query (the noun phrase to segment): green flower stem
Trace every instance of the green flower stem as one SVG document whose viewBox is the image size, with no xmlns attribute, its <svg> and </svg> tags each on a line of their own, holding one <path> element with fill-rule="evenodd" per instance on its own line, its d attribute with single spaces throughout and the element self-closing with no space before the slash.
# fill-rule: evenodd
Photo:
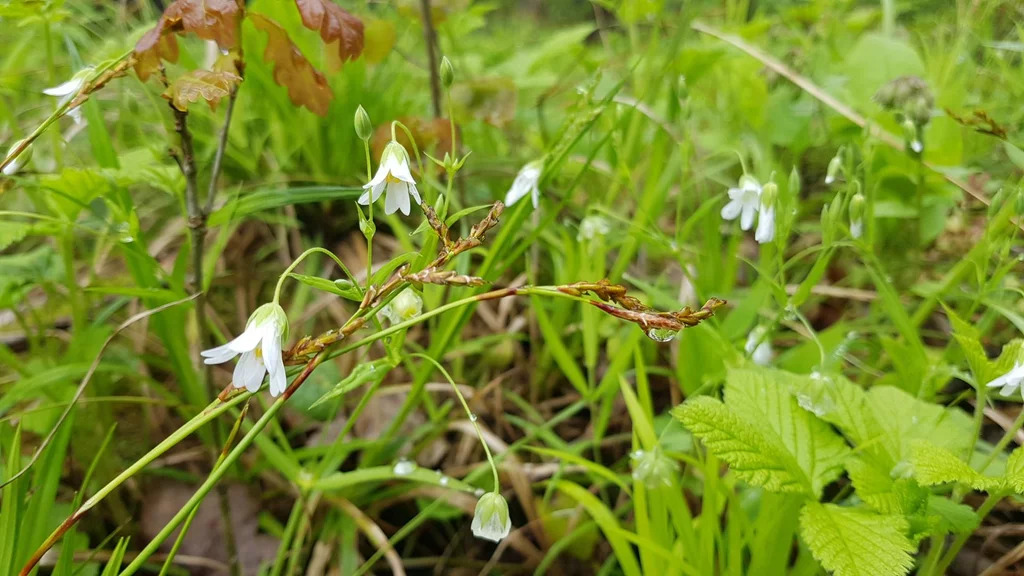
<svg viewBox="0 0 1024 576">
<path fill-rule="evenodd" d="M 418 169 L 422 177 L 426 177 L 424 172 L 419 150 L 415 138 L 409 129 L 402 123 L 396 120 L 392 122 L 392 140 L 395 140 L 396 131 L 395 130 L 396 126 L 402 129 L 409 139 L 412 146 Z"/>
<path fill-rule="evenodd" d="M 314 247 L 303 252 L 280 276 L 277 283 L 273 299 L 273 303 L 278 304 L 280 299 L 281 290 L 285 280 L 292 271 L 308 256 L 313 253 L 319 253 L 324 254 L 331 258 L 345 273 L 352 280 L 353 276 L 345 265 L 335 254 L 330 251 L 320 247 Z"/>
<path fill-rule="evenodd" d="M 119 486 L 144 468 L 154 460 L 207 423 L 250 396 L 245 392 L 225 402 L 216 399 L 199 414 L 178 429 L 113 479 L 85 502 L 54 531 L 35 552 L 20 572 L 21 576 L 28 576 L 47 550 L 53 547 L 67 531 L 83 517 L 87 511 L 94 507 Z"/>
<path fill-rule="evenodd" d="M 478 424 L 476 415 L 472 412 L 460 390 L 446 369 L 434 359 L 427 355 L 422 353 L 412 353 L 410 356 L 420 357 L 434 365 L 444 376 L 448 381 L 460 402 L 477 435 L 484 450 L 493 475 L 493 490 L 495 494 L 499 494 L 499 474 L 491 452 Z"/>
</svg>

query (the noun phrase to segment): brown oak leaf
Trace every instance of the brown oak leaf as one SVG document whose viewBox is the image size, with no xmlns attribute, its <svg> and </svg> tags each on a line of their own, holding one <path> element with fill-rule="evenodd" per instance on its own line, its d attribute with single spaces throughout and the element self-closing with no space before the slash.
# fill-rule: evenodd
<svg viewBox="0 0 1024 576">
<path fill-rule="evenodd" d="M 287 33 L 279 24 L 260 14 L 250 13 L 249 18 L 258 29 L 265 31 L 268 35 L 268 42 L 263 58 L 274 65 L 273 77 L 276 83 L 288 90 L 289 97 L 294 105 L 304 107 L 321 116 L 325 116 L 333 98 L 333 94 L 323 74 L 316 70 L 291 40 Z"/>
<path fill-rule="evenodd" d="M 175 108 L 181 111 L 187 111 L 188 105 L 202 99 L 208 103 L 211 110 L 215 109 L 220 100 L 229 95 L 234 87 L 241 81 L 241 77 L 233 73 L 225 71 L 213 71 L 198 69 L 190 72 L 176 79 L 162 94 L 164 98 L 168 99 Z"/>
<path fill-rule="evenodd" d="M 155 27 L 142 36 L 135 47 L 135 69 L 139 77 L 144 81 L 160 67 L 161 60 L 175 62 L 178 57 L 178 45 L 174 35 L 183 32 L 191 32 L 204 39 L 215 41 L 220 48 L 227 50 L 234 48 L 238 42 L 239 19 L 242 11 L 237 0 L 176 0 L 168 5 Z"/>
<path fill-rule="evenodd" d="M 329 44 L 337 41 L 340 58 L 342 62 L 358 58 L 363 51 L 364 43 L 364 27 L 362 21 L 329 0 L 294 0 L 300 14 L 304 26 L 319 33 L 324 42 Z"/>
</svg>

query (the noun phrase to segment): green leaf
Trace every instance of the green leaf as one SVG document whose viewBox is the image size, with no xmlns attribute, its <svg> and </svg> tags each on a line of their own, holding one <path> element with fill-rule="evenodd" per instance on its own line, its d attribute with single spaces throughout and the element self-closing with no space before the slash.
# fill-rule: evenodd
<svg viewBox="0 0 1024 576">
<path fill-rule="evenodd" d="M 924 440 L 957 454 L 966 454 L 973 446 L 973 428 L 971 418 L 960 409 L 944 407 L 920 400 L 897 388 L 886 386 L 876 386 L 866 393 L 868 405 L 885 432 L 879 440 L 893 459 L 893 464 L 910 460 L 914 440 Z"/>
<path fill-rule="evenodd" d="M 32 228 L 32 224 L 21 222 L 4 221 L 0 223 L 0 250 L 3 250 L 24 238 Z"/>
<path fill-rule="evenodd" d="M 338 382 L 333 388 L 310 405 L 309 409 L 313 409 L 319 405 L 332 399 L 341 396 L 358 387 L 370 382 L 378 383 L 396 366 L 395 362 L 388 358 L 381 358 L 370 362 L 366 362 L 356 365 L 347 377 Z"/>
<path fill-rule="evenodd" d="M 976 471 L 952 452 L 948 450 L 922 440 L 913 443 L 912 452 L 912 461 L 915 478 L 923 485 L 931 486 L 952 483 L 963 484 L 977 490 L 988 491 L 999 490 L 1002 484 L 1001 479 L 984 476 Z"/>
<path fill-rule="evenodd" d="M 1003 480 L 1005 486 L 1011 489 L 1018 494 L 1024 494 L 1024 448 L 1017 447 L 1010 455 L 1007 460 Z"/>
<path fill-rule="evenodd" d="M 980 523 L 981 519 L 975 511 L 969 506 L 957 503 L 943 497 L 930 494 L 928 502 L 928 514 L 937 519 L 936 529 L 942 532 L 963 533 L 969 533 L 974 531 Z"/>
<path fill-rule="evenodd" d="M 857 496 L 877 512 L 885 514 L 910 515 L 922 512 L 927 505 L 929 494 L 928 490 L 922 487 L 913 478 L 893 478 L 889 472 L 862 458 L 849 458 L 846 464 L 850 479 L 856 491 Z"/>
<path fill-rule="evenodd" d="M 828 570 L 836 576 L 903 576 L 910 571 L 914 564 L 911 553 L 916 549 L 906 535 L 909 525 L 903 517 L 894 515 L 884 515 L 857 509 L 812 502 L 805 506 L 800 516 L 801 536 L 816 559 Z"/>
<path fill-rule="evenodd" d="M 990 363 L 982 345 L 980 341 L 980 336 L 976 328 L 962 319 L 950 308 L 946 306 L 945 311 L 952 325 L 954 337 L 963 351 L 974 378 L 977 386 L 983 386 L 991 380 Z"/>
<path fill-rule="evenodd" d="M 290 277 L 317 290 L 334 294 L 346 299 L 358 302 L 362 301 L 363 295 L 361 289 L 350 281 L 341 279 L 339 280 L 331 280 L 319 277 L 293 273 L 289 273 Z"/>
<path fill-rule="evenodd" d="M 129 542 L 129 538 L 119 538 L 117 543 L 108 560 L 101 575 L 102 576 L 116 576 L 120 571 L 124 556 Z"/>
<path fill-rule="evenodd" d="M 810 478 L 793 455 L 787 451 L 781 440 L 775 434 L 765 434 L 763 427 L 745 421 L 721 402 L 703 395 L 673 409 L 673 414 L 718 457 L 727 462 L 734 473 L 742 480 L 770 491 L 798 493 L 816 497 Z"/>
<path fill-rule="evenodd" d="M 316 202 L 339 200 L 355 200 L 362 192 L 362 188 L 354 187 L 326 186 L 313 186 L 300 188 L 264 189 L 247 193 L 231 200 L 222 207 L 211 214 L 208 221 L 209 227 L 217 226 L 240 219 L 255 213 L 288 205 L 295 205 Z"/>
<path fill-rule="evenodd" d="M 901 76 L 908 75 L 924 76 L 925 66 L 913 47 L 901 40 L 878 33 L 869 33 L 863 35 L 847 54 L 843 69 L 849 77 L 849 89 L 857 104 L 862 106 L 867 105 L 875 92 L 886 83 Z"/>
<path fill-rule="evenodd" d="M 725 404 L 750 424 L 759 424 L 766 435 L 774 432 L 775 437 L 795 459 L 810 480 L 813 494 L 818 495 L 823 487 L 833 481 L 842 473 L 843 463 L 849 452 L 849 448 L 838 434 L 826 423 L 805 410 L 791 393 L 797 376 L 784 371 L 739 369 L 728 371 L 725 393 Z"/>
</svg>

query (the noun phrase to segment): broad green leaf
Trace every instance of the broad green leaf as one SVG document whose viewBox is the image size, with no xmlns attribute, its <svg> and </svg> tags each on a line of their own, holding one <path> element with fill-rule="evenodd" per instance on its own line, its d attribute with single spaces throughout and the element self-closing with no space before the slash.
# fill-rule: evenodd
<svg viewBox="0 0 1024 576">
<path fill-rule="evenodd" d="M 855 100 L 855 107 L 868 105 L 874 93 L 886 83 L 901 76 L 908 75 L 924 76 L 925 66 L 914 48 L 904 41 L 877 33 L 869 33 L 862 36 L 847 54 L 842 70 L 849 78 L 848 87 Z"/>
<path fill-rule="evenodd" d="M 834 480 L 842 473 L 844 461 L 850 451 L 841 437 L 826 423 L 805 410 L 791 392 L 796 376 L 784 371 L 739 369 L 728 371 L 725 393 L 726 405 L 749 423 L 761 426 L 763 434 L 768 435 L 774 433 L 775 437 L 795 459 L 810 481 L 813 494 L 820 494 L 822 488 Z"/>
<path fill-rule="evenodd" d="M 921 440 L 913 443 L 911 460 L 915 477 L 921 484 L 931 486 L 952 483 L 963 484 L 977 490 L 987 491 L 998 490 L 1002 484 L 1001 479 L 988 477 L 977 472 L 952 452 L 948 450 Z"/>
<path fill-rule="evenodd" d="M 4 221 L 0 223 L 0 251 L 1 251 L 24 238 L 32 228 L 32 224 L 21 222 Z"/>
<path fill-rule="evenodd" d="M 973 444 L 973 428 L 971 418 L 959 408 L 947 408 L 920 400 L 899 389 L 887 386 L 876 386 L 866 393 L 867 403 L 877 420 L 882 426 L 885 432 L 879 440 L 893 459 L 893 464 L 909 460 L 911 453 L 911 445 L 916 440 L 926 440 L 956 454 L 967 454 Z"/>
<path fill-rule="evenodd" d="M 1008 458 L 1006 464 L 1003 480 L 1006 487 L 1011 489 L 1018 494 L 1024 494 L 1024 448 L 1019 447 L 1012 452 Z"/>
<path fill-rule="evenodd" d="M 914 565 L 911 553 L 916 549 L 906 535 L 909 528 L 908 522 L 901 516 L 879 514 L 858 509 L 811 502 L 804 507 L 800 518 L 801 536 L 816 559 L 828 570 L 836 576 L 902 576 L 908 573 Z"/>
<path fill-rule="evenodd" d="M 930 493 L 911 478 L 893 478 L 888 470 L 883 470 L 873 463 L 861 458 L 853 457 L 848 460 L 846 464 L 849 475 L 858 497 L 878 512 L 884 514 L 910 515 L 919 513 L 926 507 Z"/>
<path fill-rule="evenodd" d="M 781 439 L 773 433 L 766 433 L 762 425 L 750 423 L 740 417 L 723 403 L 710 397 L 702 396 L 690 400 L 674 409 L 673 414 L 697 437 L 702 440 L 708 450 L 729 464 L 731 469 L 740 479 L 773 492 L 801 493 L 811 497 L 816 497 L 811 478 L 801 467 L 795 456 L 787 451 Z"/>
<path fill-rule="evenodd" d="M 930 495 L 928 502 L 928 514 L 937 519 L 936 529 L 942 532 L 963 533 L 973 532 L 980 523 L 980 516 L 969 506 L 954 502 L 947 498 L 936 495 Z"/>
</svg>

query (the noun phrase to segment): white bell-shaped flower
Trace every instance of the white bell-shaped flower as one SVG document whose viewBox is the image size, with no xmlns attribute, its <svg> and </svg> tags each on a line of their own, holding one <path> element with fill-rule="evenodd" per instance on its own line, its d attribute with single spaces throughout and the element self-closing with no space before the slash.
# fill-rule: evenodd
<svg viewBox="0 0 1024 576">
<path fill-rule="evenodd" d="M 752 361 L 759 366 L 769 366 L 773 357 L 773 350 L 770 339 L 767 336 L 767 328 L 763 326 L 759 326 L 749 332 L 744 349 L 750 356 Z"/>
<path fill-rule="evenodd" d="M 508 536 L 511 529 L 511 522 L 507 502 L 499 493 L 490 492 L 480 497 L 476 506 L 471 528 L 474 536 L 496 542 Z"/>
<path fill-rule="evenodd" d="M 758 243 L 762 244 L 770 242 L 774 240 L 775 228 L 775 215 L 776 211 L 775 204 L 777 196 L 777 185 L 773 182 L 769 182 L 763 187 L 759 207 L 758 225 L 755 234 L 755 239 Z"/>
<path fill-rule="evenodd" d="M 221 364 L 241 355 L 233 374 L 233 385 L 237 388 L 244 388 L 254 393 L 259 390 L 265 375 L 269 373 L 270 389 L 271 395 L 276 397 L 286 390 L 287 380 L 282 355 L 282 347 L 288 333 L 288 322 L 285 311 L 275 302 L 262 305 L 250 316 L 244 332 L 238 337 L 224 345 L 200 352 L 206 365 Z"/>
<path fill-rule="evenodd" d="M 32 155 L 32 146 L 27 147 L 16 157 L 10 158 L 15 151 L 22 144 L 23 140 L 19 140 L 12 145 L 7 152 L 7 155 L 2 159 L 7 162 L 2 171 L 3 175 L 7 176 L 11 176 L 17 173 L 30 159 Z"/>
<path fill-rule="evenodd" d="M 506 194 L 504 202 L 505 206 L 511 206 L 530 193 L 532 203 L 534 208 L 538 208 L 539 198 L 539 189 L 538 185 L 543 169 L 543 161 L 535 161 L 524 165 L 520 170 Z"/>
<path fill-rule="evenodd" d="M 376 202 L 383 192 L 387 192 L 385 200 L 385 213 L 389 215 L 399 211 L 404 215 L 410 215 L 410 195 L 418 205 L 421 200 L 411 173 L 408 154 L 405 148 L 399 143 L 393 140 L 385 148 L 382 154 L 379 167 L 373 179 L 362 187 L 366 190 L 358 199 L 359 204 L 368 205 L 372 202 Z"/>
<path fill-rule="evenodd" d="M 381 309 L 380 314 L 389 320 L 392 325 L 413 319 L 421 313 L 423 304 L 422 299 L 416 291 L 408 287 L 400 293 L 389 303 Z"/>
<path fill-rule="evenodd" d="M 739 187 L 729 188 L 728 193 L 730 201 L 721 209 L 721 217 L 726 220 L 733 220 L 740 216 L 742 230 L 749 230 L 753 225 L 755 218 L 760 206 L 760 200 L 762 188 L 759 182 L 751 176 L 745 174 L 739 178 Z"/>
<path fill-rule="evenodd" d="M 92 74 L 92 67 L 81 70 L 77 73 L 69 80 L 59 85 L 42 90 L 44 94 L 58 98 L 58 106 L 62 106 L 69 101 L 78 95 L 88 76 Z M 84 120 L 80 109 L 76 107 L 68 112 L 76 124 L 81 124 Z"/>
</svg>

